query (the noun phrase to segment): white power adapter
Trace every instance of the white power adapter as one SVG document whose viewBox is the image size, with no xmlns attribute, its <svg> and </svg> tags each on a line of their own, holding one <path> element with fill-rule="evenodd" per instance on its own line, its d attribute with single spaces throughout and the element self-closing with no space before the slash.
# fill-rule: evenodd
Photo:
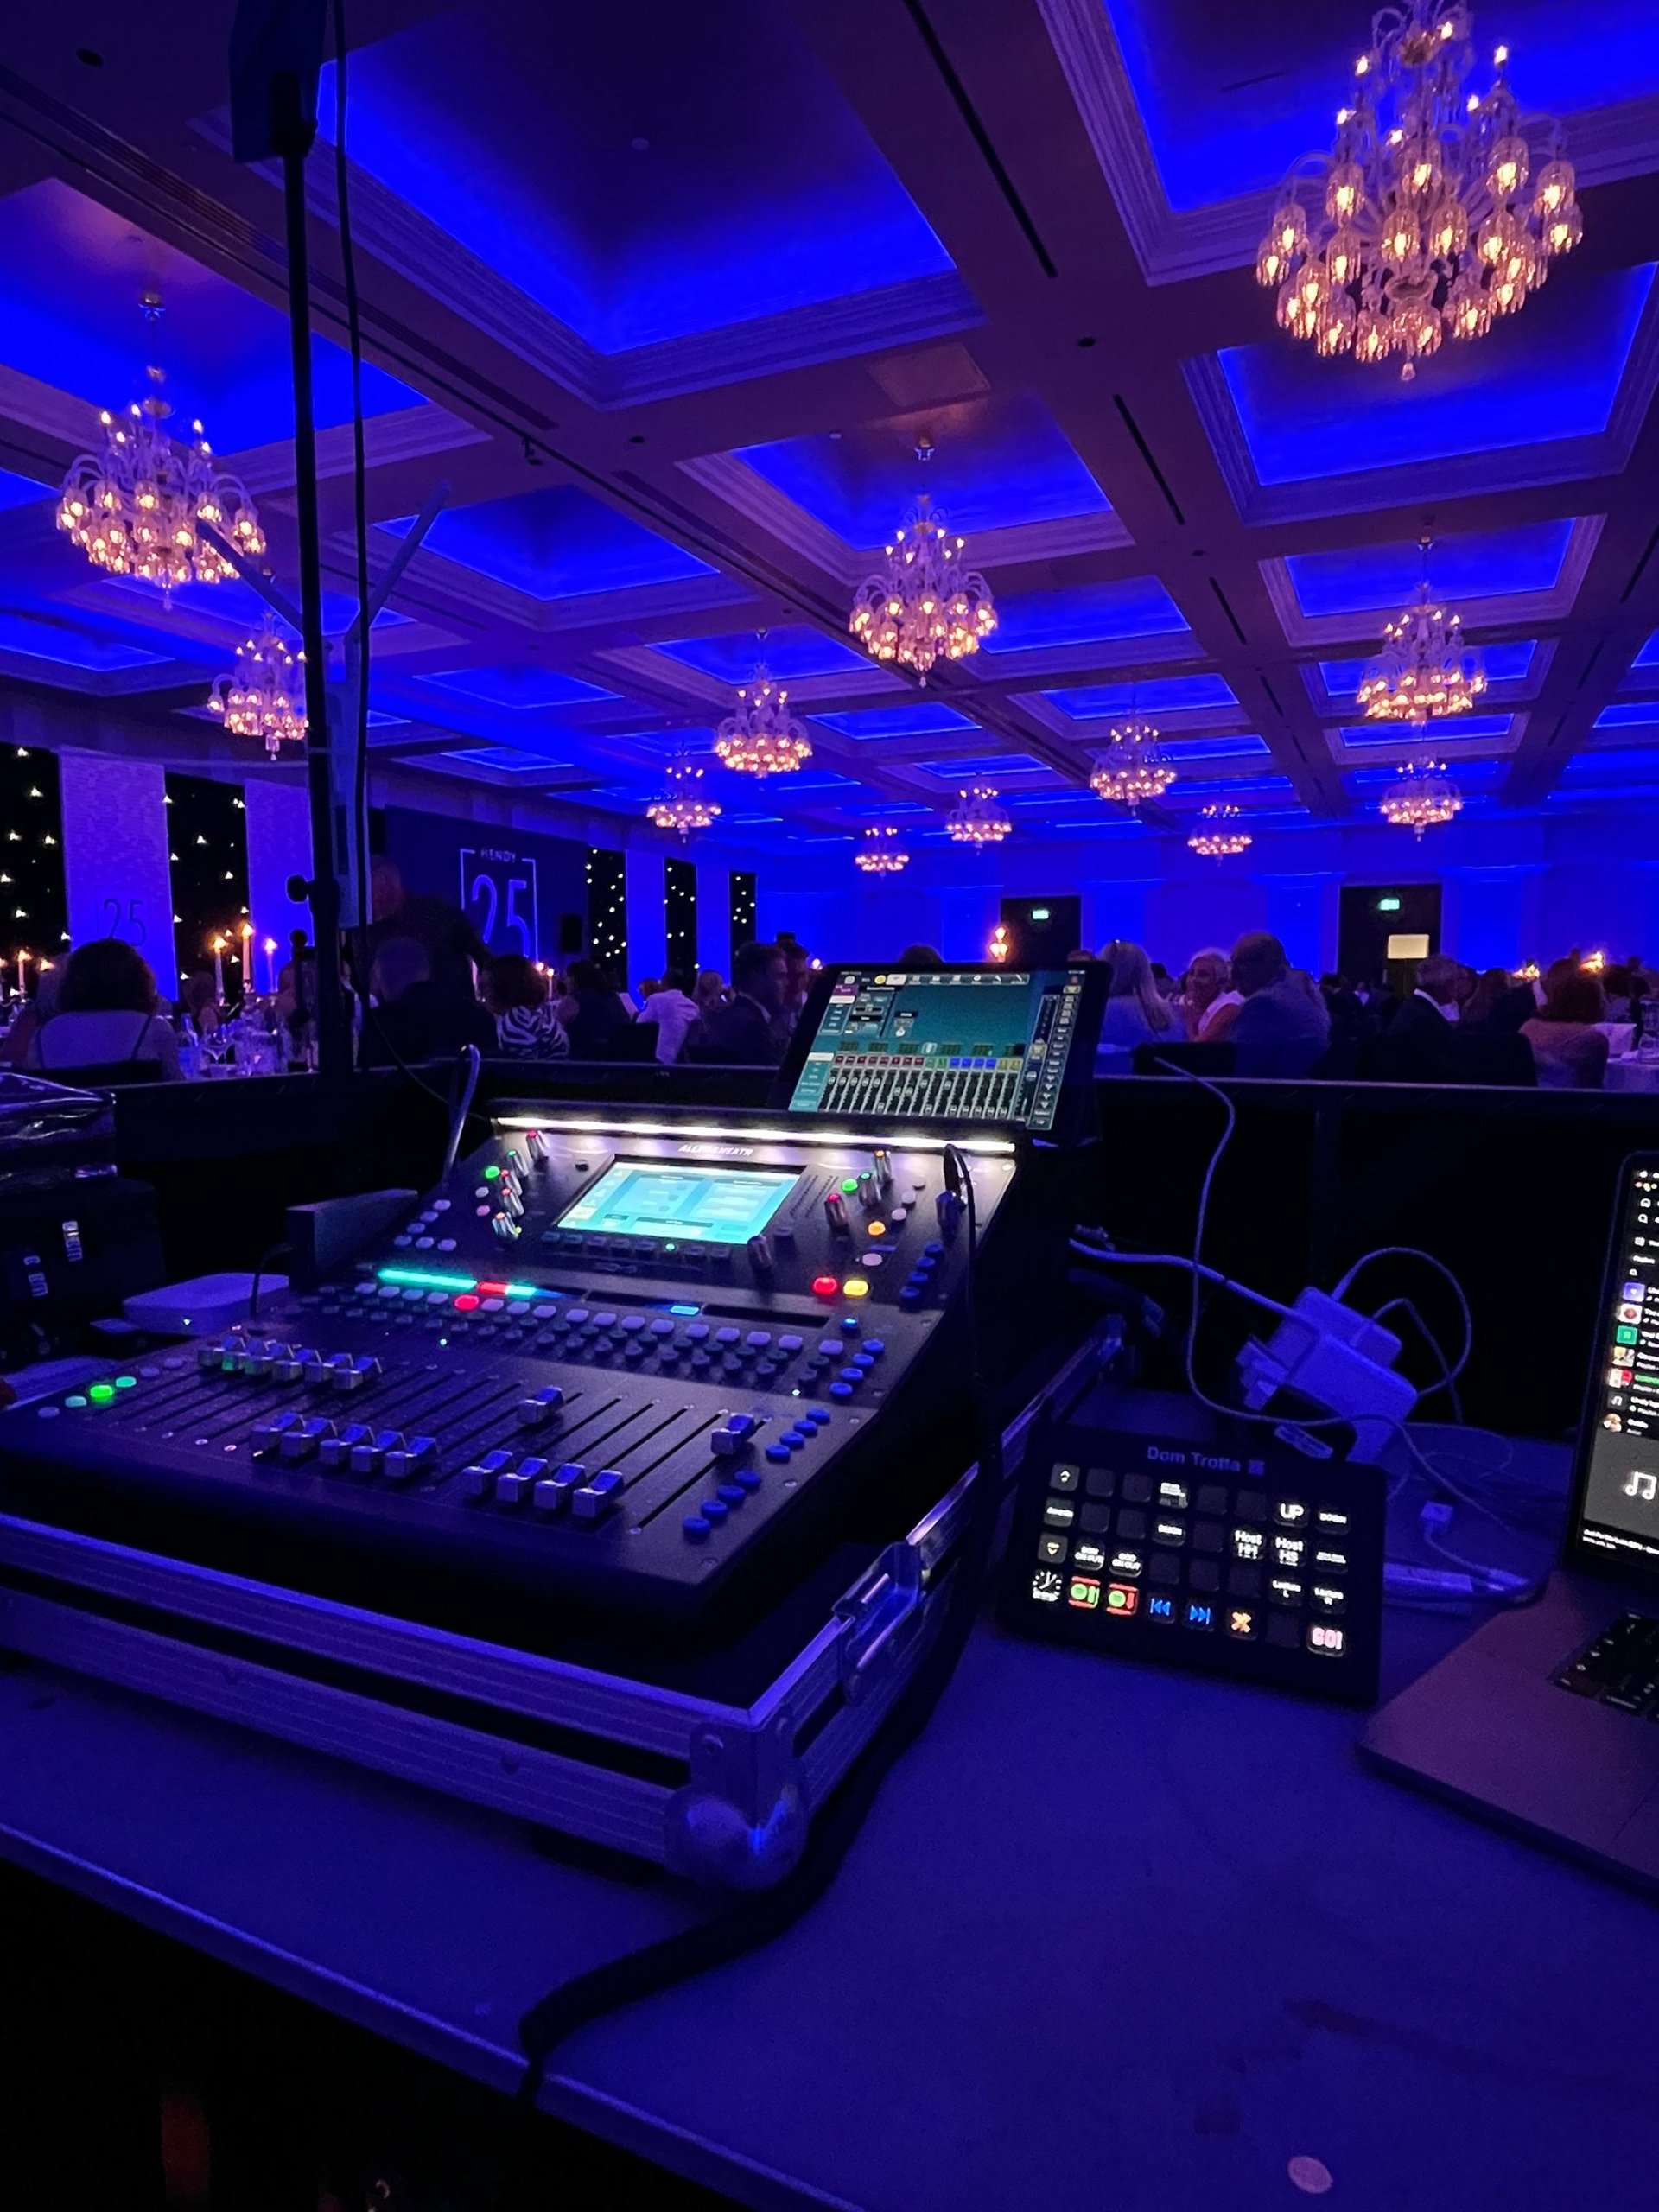
<svg viewBox="0 0 1659 2212">
<path fill-rule="evenodd" d="M 1375 1320 L 1315 1288 L 1306 1287 L 1265 1344 L 1252 1338 L 1237 1359 L 1247 1408 L 1259 1413 L 1280 1389 L 1289 1388 L 1344 1419 L 1403 1422 L 1417 1401 L 1416 1389 L 1393 1368 L 1402 1349 L 1400 1340 Z"/>
</svg>

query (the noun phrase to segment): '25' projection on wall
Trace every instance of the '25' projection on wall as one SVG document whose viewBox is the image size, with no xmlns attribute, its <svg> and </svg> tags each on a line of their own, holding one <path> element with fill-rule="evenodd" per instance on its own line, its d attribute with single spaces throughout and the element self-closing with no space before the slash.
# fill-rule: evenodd
<svg viewBox="0 0 1659 2212">
<path fill-rule="evenodd" d="M 500 848 L 462 848 L 460 852 L 461 900 L 463 911 L 486 947 L 493 953 L 518 952 L 532 960 L 537 958 L 540 938 L 537 862 L 534 856 Z"/>
</svg>

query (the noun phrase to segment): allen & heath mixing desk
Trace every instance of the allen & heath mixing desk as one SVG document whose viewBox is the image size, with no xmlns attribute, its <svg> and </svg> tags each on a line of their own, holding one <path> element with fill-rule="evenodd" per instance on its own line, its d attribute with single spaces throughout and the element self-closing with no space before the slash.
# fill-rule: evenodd
<svg viewBox="0 0 1659 2212">
<path fill-rule="evenodd" d="M 740 1592 L 746 1609 L 766 1605 L 844 1513 L 887 1514 L 896 1535 L 974 1456 L 960 1310 L 969 1239 L 951 1145 L 967 1162 L 984 1250 L 976 1286 L 988 1363 L 1007 1383 L 1044 1344 L 1044 1283 L 1063 1274 L 1020 1204 L 1032 1156 L 1088 1132 L 1103 976 L 1088 969 L 895 971 L 872 966 L 823 974 L 767 1112 L 718 1114 L 497 1101 L 489 1136 L 351 1266 L 308 1287 L 285 1290 L 234 1327 L 151 1348 L 95 1383 L 0 1414 L 0 1510 L 216 1570 L 428 1619 L 555 1650 L 562 1620 L 619 1617 L 690 1627 Z"/>
</svg>

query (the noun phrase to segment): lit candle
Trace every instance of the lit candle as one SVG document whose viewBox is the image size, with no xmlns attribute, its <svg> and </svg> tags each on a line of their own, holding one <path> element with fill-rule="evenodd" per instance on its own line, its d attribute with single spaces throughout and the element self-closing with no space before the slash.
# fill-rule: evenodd
<svg viewBox="0 0 1659 2212">
<path fill-rule="evenodd" d="M 268 937 L 263 942 L 263 950 L 266 957 L 266 976 L 265 988 L 267 995 L 275 995 L 275 957 L 278 948 L 276 942 L 273 938 Z"/>
<path fill-rule="evenodd" d="M 251 922 L 245 919 L 240 926 L 239 934 L 241 944 L 241 987 L 244 998 L 251 999 L 256 988 L 252 969 L 251 952 L 251 941 L 254 934 Z"/>
<path fill-rule="evenodd" d="M 17 956 L 18 991 L 20 998 L 26 998 L 26 974 L 27 965 L 31 956 L 28 951 L 20 950 Z"/>
<path fill-rule="evenodd" d="M 222 1005 L 224 999 L 223 954 L 226 942 L 222 935 L 215 935 L 211 943 L 211 949 L 213 953 L 216 1000 Z"/>
</svg>

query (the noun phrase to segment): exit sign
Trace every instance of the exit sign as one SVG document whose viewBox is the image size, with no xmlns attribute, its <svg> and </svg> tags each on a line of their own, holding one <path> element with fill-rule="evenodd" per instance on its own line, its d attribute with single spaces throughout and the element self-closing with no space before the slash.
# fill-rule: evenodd
<svg viewBox="0 0 1659 2212">
<path fill-rule="evenodd" d="M 1376 911 L 1381 913 L 1398 912 L 1401 909 L 1402 900 L 1396 895 L 1386 895 L 1379 898 L 1376 903 Z"/>
</svg>

